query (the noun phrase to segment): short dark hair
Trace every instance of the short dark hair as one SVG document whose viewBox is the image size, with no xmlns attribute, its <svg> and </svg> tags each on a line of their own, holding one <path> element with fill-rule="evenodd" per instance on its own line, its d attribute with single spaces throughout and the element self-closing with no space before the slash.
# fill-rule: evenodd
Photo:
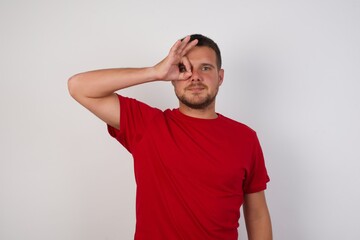
<svg viewBox="0 0 360 240">
<path fill-rule="evenodd" d="M 220 69 L 222 65 L 221 53 L 219 48 L 217 44 L 211 39 L 203 35 L 199 34 L 193 34 L 191 35 L 190 36 L 190 41 L 192 41 L 196 39 L 198 40 L 198 42 L 196 46 L 202 47 L 203 46 L 211 48 L 215 52 L 216 56 L 217 65 L 218 69 Z"/>
</svg>

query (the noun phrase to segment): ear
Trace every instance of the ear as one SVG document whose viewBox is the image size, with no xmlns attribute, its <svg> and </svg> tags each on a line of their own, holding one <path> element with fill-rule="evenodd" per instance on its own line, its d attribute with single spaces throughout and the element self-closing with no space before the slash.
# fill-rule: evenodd
<svg viewBox="0 0 360 240">
<path fill-rule="evenodd" d="M 220 69 L 218 74 L 219 80 L 219 87 L 221 85 L 224 79 L 224 69 Z"/>
</svg>

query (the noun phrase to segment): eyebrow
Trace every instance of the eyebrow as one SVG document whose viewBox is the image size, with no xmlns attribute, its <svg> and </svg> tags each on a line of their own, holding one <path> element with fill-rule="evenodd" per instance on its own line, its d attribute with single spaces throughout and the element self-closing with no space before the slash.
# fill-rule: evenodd
<svg viewBox="0 0 360 240">
<path fill-rule="evenodd" d="M 209 66 L 213 68 L 215 68 L 215 66 L 213 64 L 209 63 L 202 63 L 201 66 Z"/>
</svg>

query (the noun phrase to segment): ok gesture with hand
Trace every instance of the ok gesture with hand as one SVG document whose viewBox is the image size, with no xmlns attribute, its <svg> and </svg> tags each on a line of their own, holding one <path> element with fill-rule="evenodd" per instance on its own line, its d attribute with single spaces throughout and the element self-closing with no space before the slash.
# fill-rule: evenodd
<svg viewBox="0 0 360 240">
<path fill-rule="evenodd" d="M 166 80 L 168 81 L 185 80 L 192 76 L 191 65 L 186 55 L 193 47 L 195 47 L 199 40 L 190 41 L 190 36 L 186 36 L 183 40 L 178 40 L 172 47 L 167 57 L 160 62 L 156 65 L 154 67 L 157 73 L 159 80 Z"/>
</svg>

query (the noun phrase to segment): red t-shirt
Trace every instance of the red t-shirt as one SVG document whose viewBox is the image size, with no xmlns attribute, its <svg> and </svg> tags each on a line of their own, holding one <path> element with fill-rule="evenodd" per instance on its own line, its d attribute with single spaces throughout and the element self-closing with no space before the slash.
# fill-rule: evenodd
<svg viewBox="0 0 360 240">
<path fill-rule="evenodd" d="M 220 114 L 216 119 L 197 119 L 182 114 L 178 109 L 161 111 L 136 100 L 119 96 L 120 106 L 120 130 L 108 126 L 109 133 L 115 138 L 133 155 L 135 176 L 137 186 L 136 199 L 136 223 L 135 240 L 175 240 L 179 239 L 192 240 L 237 240 L 238 236 L 237 228 L 240 215 L 240 210 L 245 194 L 264 190 L 269 179 L 265 166 L 263 156 L 259 142 L 255 132 L 245 125 L 230 119 Z"/>
</svg>

